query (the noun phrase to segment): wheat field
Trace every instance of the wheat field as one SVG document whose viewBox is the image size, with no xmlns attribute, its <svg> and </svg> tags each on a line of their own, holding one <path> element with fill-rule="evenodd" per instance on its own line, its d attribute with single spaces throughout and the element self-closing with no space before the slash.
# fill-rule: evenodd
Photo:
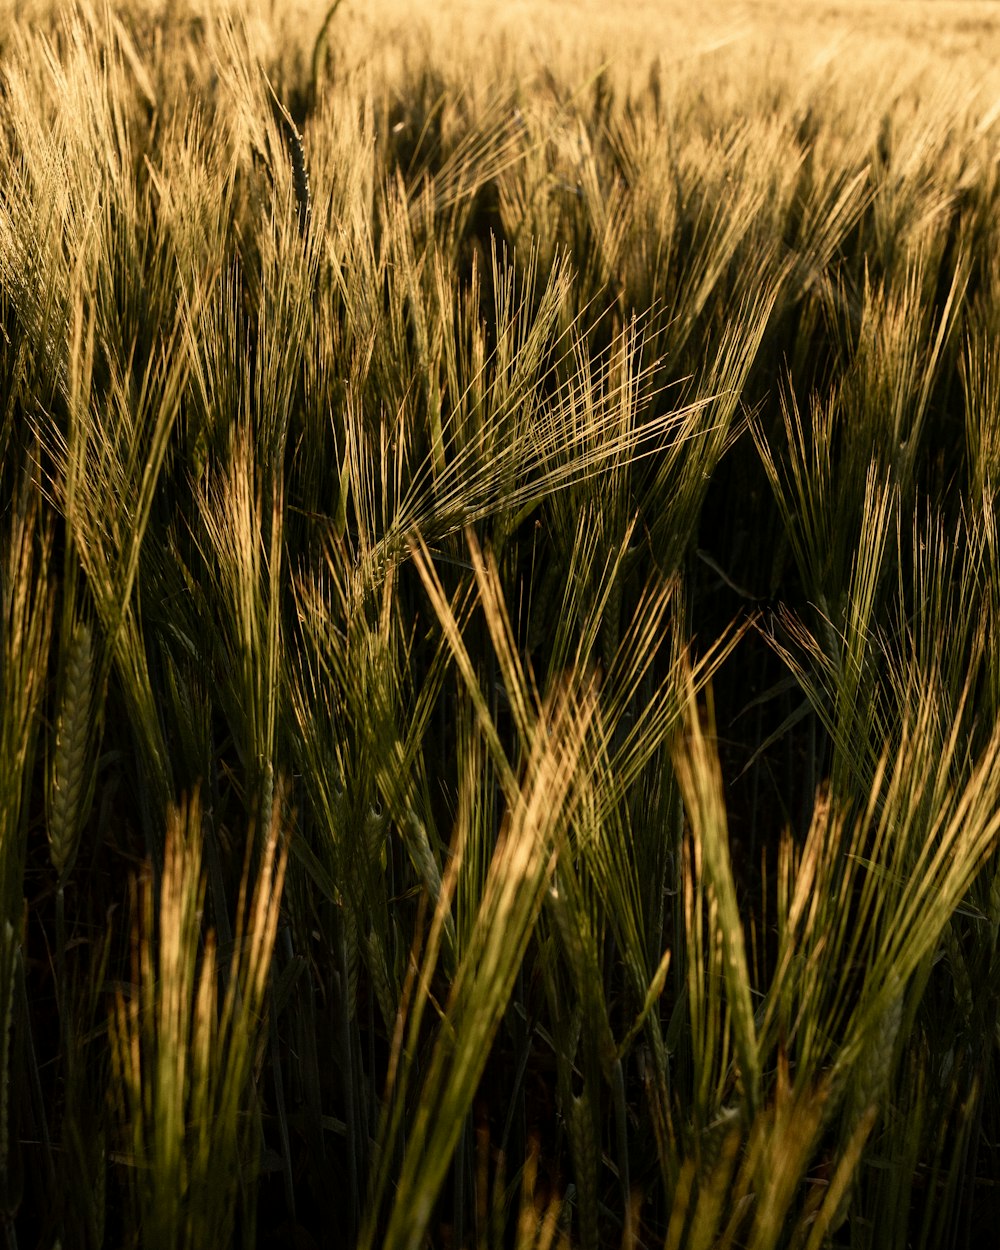
<svg viewBox="0 0 1000 1250">
<path fill-rule="evenodd" d="M 1000 1215 L 1000 533 L 1000 10 L 971 0 L 690 5 L 581 0 L 265 1 L 3 0 L 0 36 L 0 1219 L 7 1248 L 356 1247 L 360 1250 L 934 1250 L 990 1244 Z"/>
</svg>

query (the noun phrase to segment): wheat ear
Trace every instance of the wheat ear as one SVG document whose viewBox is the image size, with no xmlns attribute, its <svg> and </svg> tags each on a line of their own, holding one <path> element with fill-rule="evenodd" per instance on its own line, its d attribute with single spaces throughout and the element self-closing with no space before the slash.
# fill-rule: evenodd
<svg viewBox="0 0 1000 1250">
<path fill-rule="evenodd" d="M 76 856 L 80 829 L 85 818 L 88 795 L 86 775 L 91 737 L 93 656 L 92 636 L 89 626 L 81 621 L 76 624 L 68 648 L 63 694 L 55 729 L 55 739 L 50 784 L 48 827 L 51 861 L 62 883 L 71 870 Z"/>
<path fill-rule="evenodd" d="M 273 88 L 269 83 L 275 117 L 283 133 L 293 173 L 293 185 L 296 201 L 299 233 L 304 242 L 307 239 L 312 210 L 312 202 L 304 141 L 288 110 L 278 97 Z"/>
</svg>

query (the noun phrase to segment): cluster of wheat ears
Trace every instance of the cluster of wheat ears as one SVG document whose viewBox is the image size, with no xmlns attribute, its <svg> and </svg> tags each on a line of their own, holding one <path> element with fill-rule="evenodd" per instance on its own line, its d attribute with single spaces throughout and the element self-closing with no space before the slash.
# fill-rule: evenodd
<svg viewBox="0 0 1000 1250">
<path fill-rule="evenodd" d="M 336 3 L 332 9 L 41 1 L 5 5 L 0 27 L 0 1221 L 7 1246 L 216 1250 L 233 1244 L 402 1250 L 978 1247 L 995 1229 L 1000 1200 L 1000 721 L 1000 115 L 990 6 L 807 9 L 797 25 L 746 11 L 730 33 L 649 4 L 602 28 L 596 5 L 496 7 Z"/>
</svg>

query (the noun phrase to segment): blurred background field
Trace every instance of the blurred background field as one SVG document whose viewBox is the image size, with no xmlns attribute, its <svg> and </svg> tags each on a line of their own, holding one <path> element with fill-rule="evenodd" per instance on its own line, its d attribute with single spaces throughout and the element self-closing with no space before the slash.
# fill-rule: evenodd
<svg viewBox="0 0 1000 1250">
<path fill-rule="evenodd" d="M 995 87 L 999 16 L 990 0 L 972 4 L 947 0 L 851 0 L 841 3 L 807 0 L 803 3 L 715 3 L 697 7 L 640 0 L 633 4 L 580 0 L 483 0 L 422 6 L 394 0 L 373 0 L 340 10 L 337 42 L 383 74 L 385 63 L 424 47 L 453 61 L 455 70 L 476 69 L 464 86 L 484 85 L 494 73 L 530 74 L 546 66 L 571 80 L 608 64 L 617 84 L 641 82 L 654 60 L 684 77 L 706 58 L 809 75 L 837 60 L 867 78 L 870 91 L 889 73 L 958 72 L 968 87 L 978 80 L 987 92 Z M 302 1 L 262 8 L 283 44 L 308 43 L 326 15 L 324 6 Z"/>
</svg>

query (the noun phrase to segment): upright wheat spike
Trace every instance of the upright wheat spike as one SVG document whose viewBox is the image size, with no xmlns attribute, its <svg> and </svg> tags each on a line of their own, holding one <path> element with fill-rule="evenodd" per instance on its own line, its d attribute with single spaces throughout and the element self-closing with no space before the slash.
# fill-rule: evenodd
<svg viewBox="0 0 1000 1250">
<path fill-rule="evenodd" d="M 296 199 L 299 233 L 303 241 L 307 239 L 311 215 L 312 204 L 308 172 L 303 139 L 290 114 L 269 83 L 272 99 L 272 106 L 275 118 L 282 130 L 293 172 L 293 185 Z"/>
<path fill-rule="evenodd" d="M 82 620 L 76 624 L 69 642 L 64 689 L 55 729 L 55 740 L 50 782 L 48 833 L 52 863 L 62 883 L 71 870 L 76 856 L 78 838 L 88 804 L 86 773 L 91 732 L 93 652 L 91 630 Z"/>
</svg>

